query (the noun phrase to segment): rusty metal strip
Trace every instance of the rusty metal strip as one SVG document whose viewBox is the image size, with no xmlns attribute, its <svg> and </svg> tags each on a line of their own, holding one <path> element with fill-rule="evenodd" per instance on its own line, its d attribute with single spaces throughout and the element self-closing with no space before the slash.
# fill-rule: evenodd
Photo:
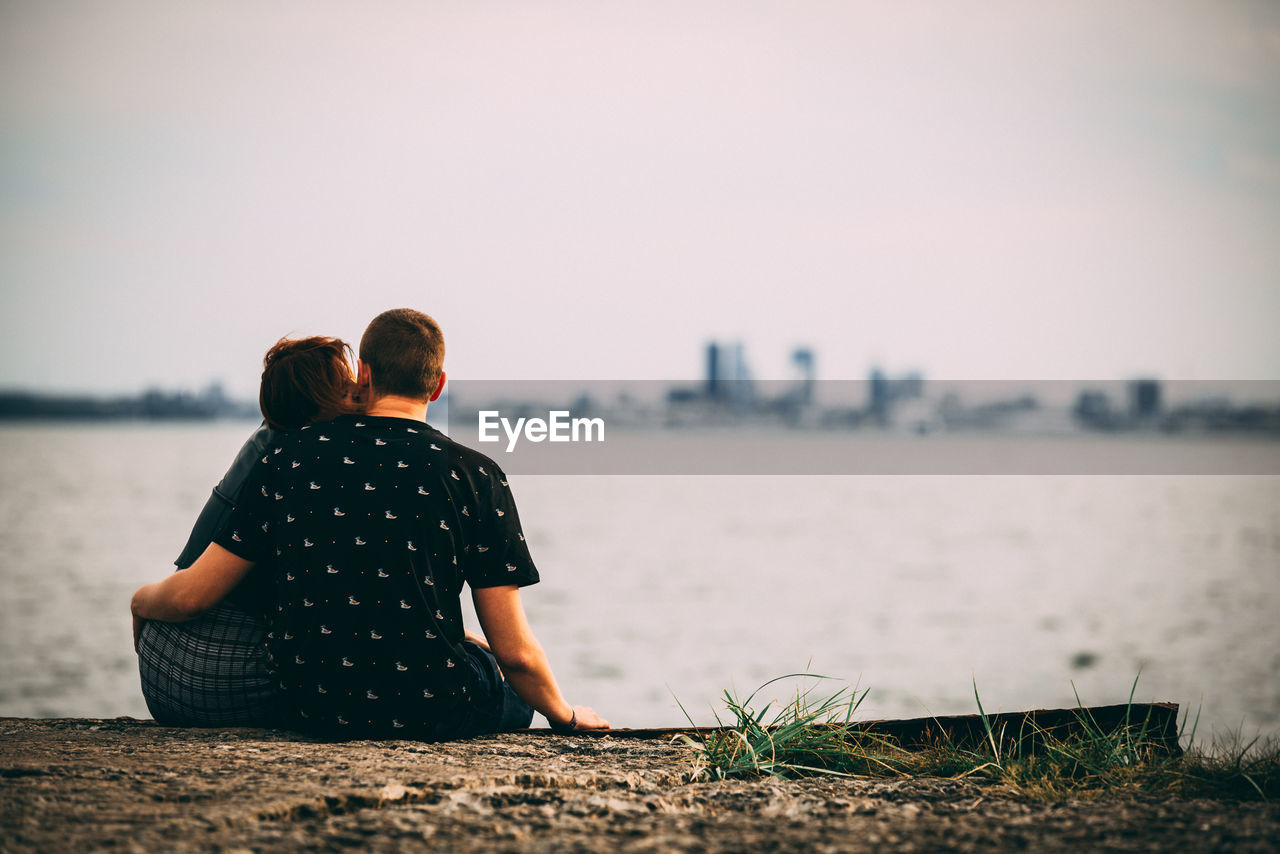
<svg viewBox="0 0 1280 854">
<path fill-rule="evenodd" d="M 1126 726 L 1145 730 L 1146 743 L 1158 751 L 1178 756 L 1182 752 L 1178 742 L 1178 704 L 1160 702 L 1156 703 L 1010 712 L 987 715 L 987 721 L 1002 750 L 1019 751 L 1024 755 L 1039 752 L 1047 738 L 1061 739 L 1085 733 L 1091 727 L 1108 734 Z M 854 731 L 891 739 L 901 747 L 913 749 L 943 744 L 962 749 L 979 749 L 989 741 L 986 726 L 979 714 L 908 719 L 853 722 Z M 691 727 L 623 728 L 597 734 L 620 738 L 649 739 L 668 738 L 680 734 L 696 737 L 723 731 L 725 727 Z M 533 734 L 552 734 L 551 729 L 530 729 Z"/>
</svg>

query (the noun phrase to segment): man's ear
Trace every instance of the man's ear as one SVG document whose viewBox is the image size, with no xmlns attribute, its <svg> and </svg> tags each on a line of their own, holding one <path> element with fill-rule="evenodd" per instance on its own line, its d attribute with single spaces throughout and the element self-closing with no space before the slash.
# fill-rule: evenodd
<svg viewBox="0 0 1280 854">
<path fill-rule="evenodd" d="M 361 360 L 357 360 L 357 375 L 356 382 L 357 392 L 361 400 L 368 401 L 372 395 L 372 375 L 369 366 Z"/>
<path fill-rule="evenodd" d="M 446 373 L 442 370 L 437 384 L 434 391 L 429 398 L 429 402 L 435 402 L 440 396 L 443 390 L 446 380 Z"/>
</svg>

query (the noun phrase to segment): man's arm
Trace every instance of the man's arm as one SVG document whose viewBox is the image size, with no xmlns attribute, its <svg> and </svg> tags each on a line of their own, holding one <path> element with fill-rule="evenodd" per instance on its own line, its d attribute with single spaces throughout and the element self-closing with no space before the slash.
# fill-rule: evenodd
<svg viewBox="0 0 1280 854">
<path fill-rule="evenodd" d="M 481 626 L 504 675 L 519 696 L 556 726 L 565 726 L 576 719 L 576 730 L 608 730 L 610 724 L 586 706 L 573 707 L 566 702 L 558 687 L 546 656 L 527 621 L 516 585 L 495 587 L 473 588 L 473 600 Z"/>
<path fill-rule="evenodd" d="M 240 581 L 255 564 L 212 542 L 190 568 L 170 574 L 162 581 L 142 586 L 134 593 L 131 604 L 133 617 L 168 622 L 180 622 L 193 619 L 219 603 Z"/>
</svg>

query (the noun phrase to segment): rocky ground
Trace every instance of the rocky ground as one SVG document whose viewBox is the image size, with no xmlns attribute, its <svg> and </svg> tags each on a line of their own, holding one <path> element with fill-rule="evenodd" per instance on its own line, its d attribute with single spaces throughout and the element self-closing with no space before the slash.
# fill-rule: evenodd
<svg viewBox="0 0 1280 854">
<path fill-rule="evenodd" d="M 1022 802 L 997 786 L 946 780 L 845 780 L 686 782 L 692 766 L 688 749 L 666 739 L 564 737 L 541 733 L 520 733 L 445 744 L 398 742 L 319 743 L 287 733 L 253 729 L 201 730 L 162 728 L 149 721 L 0 719 L 0 851 L 174 850 L 253 851 L 296 850 L 579 851 L 958 850 L 1273 851 L 1280 847 L 1280 808 L 1276 804 L 1133 798 L 1051 804 Z"/>
</svg>

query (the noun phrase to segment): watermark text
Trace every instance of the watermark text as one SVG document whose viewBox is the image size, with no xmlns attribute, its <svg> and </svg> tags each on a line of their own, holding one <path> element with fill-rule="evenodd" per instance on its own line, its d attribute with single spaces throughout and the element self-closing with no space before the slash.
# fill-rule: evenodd
<svg viewBox="0 0 1280 854">
<path fill-rule="evenodd" d="M 478 415 L 478 441 L 483 442 L 498 442 L 502 440 L 499 430 L 507 436 L 507 453 L 512 453 L 521 437 L 531 442 L 603 442 L 605 424 L 602 418 L 571 417 L 569 410 L 552 410 L 548 412 L 548 419 L 518 417 L 513 424 L 510 419 L 501 416 L 500 410 L 479 410 Z"/>
</svg>

